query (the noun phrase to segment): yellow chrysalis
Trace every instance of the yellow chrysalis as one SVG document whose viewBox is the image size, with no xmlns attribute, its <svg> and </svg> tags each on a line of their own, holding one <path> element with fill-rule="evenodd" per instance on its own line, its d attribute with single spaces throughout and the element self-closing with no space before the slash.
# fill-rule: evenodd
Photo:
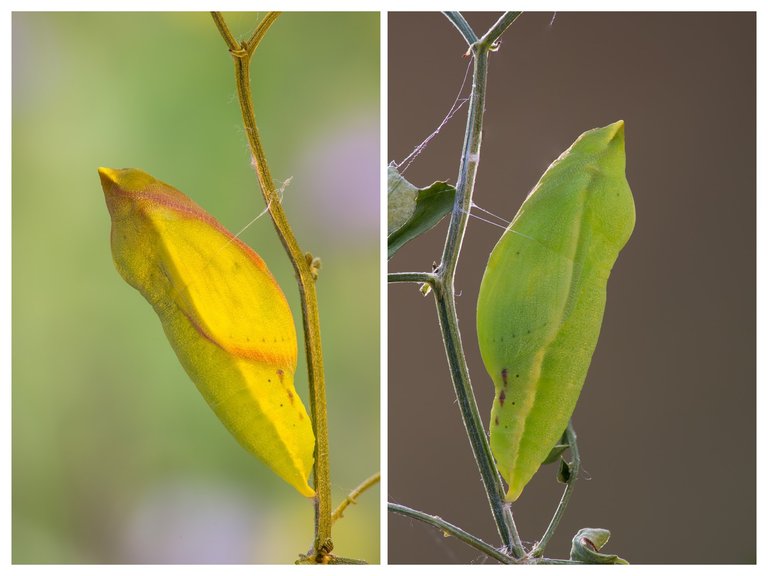
<svg viewBox="0 0 768 576">
<path fill-rule="evenodd" d="M 114 263 L 120 275 L 146 298 L 158 314 L 167 337 L 182 365 L 205 399 L 227 428 L 244 447 L 262 459 L 282 478 L 305 496 L 313 496 L 314 492 L 307 482 L 313 463 L 314 438 L 309 417 L 295 390 L 293 381 L 297 358 L 297 340 L 291 311 L 282 292 L 260 257 L 241 241 L 233 236 L 199 206 L 176 189 L 139 170 L 99 168 L 99 172 L 112 222 L 111 240 Z"/>
</svg>

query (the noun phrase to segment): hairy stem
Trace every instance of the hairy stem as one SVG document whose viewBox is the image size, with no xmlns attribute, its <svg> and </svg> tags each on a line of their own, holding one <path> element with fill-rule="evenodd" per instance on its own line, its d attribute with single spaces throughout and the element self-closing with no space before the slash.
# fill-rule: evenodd
<svg viewBox="0 0 768 576">
<path fill-rule="evenodd" d="M 388 283 L 401 283 L 408 282 L 425 283 L 430 285 L 434 284 L 436 277 L 434 274 L 421 272 L 406 272 L 402 273 L 388 273 Z"/>
<path fill-rule="evenodd" d="M 424 522 L 440 530 L 445 534 L 453 536 L 472 547 L 504 564 L 510 564 L 515 563 L 514 559 L 508 556 L 487 543 L 458 527 L 448 522 L 437 516 L 430 515 L 398 504 L 388 503 L 388 509 L 392 512 Z"/>
<path fill-rule="evenodd" d="M 470 46 L 474 60 L 473 81 L 464 142 L 457 181 L 455 201 L 440 265 L 435 273 L 437 277 L 434 288 L 438 314 L 453 384 L 463 420 L 501 539 L 516 558 L 522 558 L 525 553 L 510 510 L 504 503 L 504 491 L 479 414 L 467 366 L 456 314 L 454 280 L 471 205 L 476 173 L 480 156 L 487 73 L 489 44 L 477 42 Z"/>
<path fill-rule="evenodd" d="M 505 12 L 499 19 L 486 33 L 477 43 L 487 49 L 492 49 L 495 43 L 501 35 L 523 12 Z"/>
<path fill-rule="evenodd" d="M 271 12 L 266 15 L 248 40 L 238 44 L 220 13 L 213 12 L 212 17 L 229 49 L 234 61 L 236 87 L 245 129 L 262 193 L 279 237 L 291 261 L 297 276 L 302 312 L 313 430 L 316 440 L 314 463 L 315 507 L 315 530 L 314 549 L 316 562 L 322 562 L 332 549 L 331 530 L 331 496 L 326 399 L 318 304 L 311 255 L 301 250 L 285 215 L 270 172 L 256 123 L 251 94 L 249 70 L 251 57 L 262 38 L 279 16 L 279 12 Z"/>
<path fill-rule="evenodd" d="M 468 45 L 470 46 L 475 43 L 478 39 L 474 31 L 464 17 L 460 12 L 442 12 L 445 16 L 457 29 L 464 38 Z"/>
<path fill-rule="evenodd" d="M 543 536 L 531 552 L 531 556 L 539 556 L 543 555 L 544 550 L 550 540 L 554 534 L 564 514 L 573 491 L 575 482 L 580 472 L 580 456 L 577 444 L 577 438 L 571 421 L 565 432 L 571 455 L 571 460 L 569 464 L 569 476 L 562 496 L 554 515 Z"/>
<path fill-rule="evenodd" d="M 482 540 L 437 516 L 431 515 L 399 504 L 389 503 L 388 507 L 389 511 L 423 522 L 439 530 L 444 534 L 455 537 L 471 547 L 504 564 L 568 565 L 584 563 L 578 561 L 544 558 L 528 556 L 518 559 L 508 556 Z"/>
</svg>

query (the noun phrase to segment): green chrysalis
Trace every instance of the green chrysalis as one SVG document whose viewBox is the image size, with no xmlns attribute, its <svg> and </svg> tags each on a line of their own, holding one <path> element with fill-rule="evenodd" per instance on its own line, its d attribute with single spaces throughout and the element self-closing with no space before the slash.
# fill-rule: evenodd
<svg viewBox="0 0 768 576">
<path fill-rule="evenodd" d="M 619 253 L 631 235 L 635 221 L 634 201 L 626 179 L 623 120 L 585 133 L 547 169 L 491 253 L 480 289 L 477 307 L 477 329 L 482 360 L 496 387 L 490 425 L 490 443 L 501 474 L 509 486 L 506 500 L 514 502 L 561 437 L 575 408 L 598 338 L 605 307 L 607 279 Z"/>
</svg>

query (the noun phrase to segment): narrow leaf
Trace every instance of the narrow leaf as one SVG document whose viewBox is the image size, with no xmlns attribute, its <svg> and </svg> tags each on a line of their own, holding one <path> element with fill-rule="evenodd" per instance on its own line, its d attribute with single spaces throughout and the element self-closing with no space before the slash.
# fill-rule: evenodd
<svg viewBox="0 0 768 576">
<path fill-rule="evenodd" d="M 579 530 L 572 540 L 572 546 L 569 559 L 585 563 L 594 564 L 629 564 L 627 561 L 615 555 L 603 554 L 599 552 L 610 538 L 610 531 L 598 528 L 584 528 Z"/>
<path fill-rule="evenodd" d="M 388 260 L 392 257 L 404 244 L 435 226 L 452 209 L 456 192 L 454 187 L 446 182 L 436 182 L 425 188 L 417 188 L 400 175 L 394 166 L 389 166 L 388 171 Z"/>
<path fill-rule="evenodd" d="M 564 433 L 561 438 L 555 446 L 551 450 L 549 454 L 541 464 L 548 464 L 553 463 L 559 460 L 561 455 L 569 448 L 567 437 Z"/>
</svg>

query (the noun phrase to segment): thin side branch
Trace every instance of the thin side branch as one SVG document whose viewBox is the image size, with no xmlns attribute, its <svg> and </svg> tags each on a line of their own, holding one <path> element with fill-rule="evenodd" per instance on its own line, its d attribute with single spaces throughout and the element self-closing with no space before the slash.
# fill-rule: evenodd
<svg viewBox="0 0 768 576">
<path fill-rule="evenodd" d="M 412 282 L 428 284 L 433 287 L 437 276 L 431 273 L 421 272 L 402 272 L 398 273 L 388 273 L 388 283 L 399 283 Z"/>
<path fill-rule="evenodd" d="M 580 471 L 580 454 L 578 448 L 576 434 L 571 421 L 569 423 L 566 432 L 566 437 L 569 447 L 571 455 L 571 460 L 569 464 L 569 476 L 562 496 L 554 515 L 543 536 L 531 552 L 531 556 L 539 556 L 543 555 L 544 550 L 550 540 L 554 534 L 564 514 L 573 491 L 575 482 L 578 478 Z"/>
<path fill-rule="evenodd" d="M 389 503 L 387 508 L 392 512 L 421 521 L 434 527 L 440 530 L 445 534 L 453 536 L 470 546 L 503 564 L 512 564 L 516 561 L 489 544 L 437 516 L 430 515 L 399 504 Z"/>
<path fill-rule="evenodd" d="M 499 19 L 486 33 L 477 43 L 491 50 L 494 45 L 503 32 L 523 13 L 521 12 L 505 12 Z"/>
<path fill-rule="evenodd" d="M 443 12 L 447 19 L 456 27 L 467 43 L 470 46 L 476 42 L 478 38 L 474 31 L 460 12 Z"/>
<path fill-rule="evenodd" d="M 281 12 L 268 12 L 259 24 L 252 35 L 244 46 L 249 55 L 251 56 L 271 26 L 277 19 L 280 16 Z"/>
<path fill-rule="evenodd" d="M 332 522 L 335 522 L 342 517 L 345 509 L 351 504 L 356 503 L 356 499 L 366 490 L 377 484 L 380 480 L 380 473 L 376 473 L 365 480 L 348 495 L 339 505 L 332 514 Z"/>
<path fill-rule="evenodd" d="M 453 536 L 470 546 L 503 564 L 563 565 L 585 564 L 579 561 L 542 558 L 536 558 L 529 556 L 519 559 L 508 556 L 482 540 L 437 516 L 430 515 L 399 504 L 388 503 L 389 511 L 423 522 L 441 531 L 446 535 Z"/>
<path fill-rule="evenodd" d="M 219 12 L 211 12 L 212 17 L 216 26 L 228 47 L 230 51 L 236 51 L 240 49 L 240 45 L 239 44 L 229 29 L 221 13 Z"/>
</svg>

